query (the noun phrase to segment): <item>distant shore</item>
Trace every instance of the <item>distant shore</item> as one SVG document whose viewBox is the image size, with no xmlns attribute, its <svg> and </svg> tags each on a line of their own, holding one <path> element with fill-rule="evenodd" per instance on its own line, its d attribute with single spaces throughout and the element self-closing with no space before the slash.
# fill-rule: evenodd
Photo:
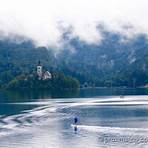
<svg viewBox="0 0 148 148">
<path fill-rule="evenodd" d="M 133 88 L 135 87 L 124 87 L 126 86 L 122 87 L 124 86 L 112 87 L 93 87 L 90 86 L 86 87 L 82 87 L 76 88 L 81 90 L 90 89 L 148 89 L 147 85 L 146 88 L 145 86 L 137 87 Z M 16 88 L 12 89 L 8 89 L 4 87 L 2 87 L 1 89 L 0 87 L 0 91 L 9 90 L 15 90 L 13 91 L 18 90 L 30 90 L 35 91 L 33 90 L 37 91 L 35 90 L 46 91 L 52 91 L 46 88 L 35 88 L 37 89 L 33 88 L 20 88 L 14 89 Z M 69 91 L 74 90 L 74 89 L 69 88 L 71 89 L 65 88 L 60 88 L 62 89 L 58 89 L 57 92 L 58 90 L 62 91 L 61 90 L 68 91 L 71 90 Z M 54 88 L 53 90 L 55 90 Z"/>
<path fill-rule="evenodd" d="M 80 89 L 113 89 L 117 88 L 128 89 L 148 89 L 148 85 L 147 87 L 143 86 L 135 87 L 128 87 L 122 86 L 118 86 L 114 87 L 116 86 L 112 87 L 93 87 L 90 86 L 86 87 L 80 87 Z"/>
</svg>

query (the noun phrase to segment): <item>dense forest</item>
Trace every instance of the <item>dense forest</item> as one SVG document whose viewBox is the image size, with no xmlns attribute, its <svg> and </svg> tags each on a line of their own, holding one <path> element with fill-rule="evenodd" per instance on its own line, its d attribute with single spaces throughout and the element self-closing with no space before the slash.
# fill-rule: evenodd
<svg viewBox="0 0 148 148">
<path fill-rule="evenodd" d="M 78 37 L 69 37 L 68 33 L 63 34 L 63 46 L 57 52 L 54 48 L 40 47 L 36 47 L 33 42 L 28 40 L 18 43 L 12 40 L 4 39 L 0 41 L 0 86 L 3 86 L 9 83 L 17 77 L 23 75 L 27 75 L 34 72 L 39 59 L 47 70 L 60 73 L 64 73 L 66 76 L 70 76 L 75 78 L 79 81 L 81 85 L 101 87 L 109 87 L 113 86 L 118 87 L 142 87 L 148 85 L 148 39 L 146 35 L 142 34 L 138 35 L 131 39 L 128 39 L 122 35 L 118 33 L 114 33 L 105 31 L 102 31 L 103 40 L 99 43 L 93 44 L 89 44 L 80 40 Z"/>
</svg>

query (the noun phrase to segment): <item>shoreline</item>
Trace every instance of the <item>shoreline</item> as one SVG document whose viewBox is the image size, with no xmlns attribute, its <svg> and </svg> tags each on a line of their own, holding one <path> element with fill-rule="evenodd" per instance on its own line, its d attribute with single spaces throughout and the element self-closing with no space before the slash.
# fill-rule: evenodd
<svg viewBox="0 0 148 148">
<path fill-rule="evenodd" d="M 134 87 L 136 88 L 130 87 L 80 87 L 75 89 L 69 88 L 65 88 L 61 89 L 63 88 L 59 89 L 60 88 L 56 89 L 51 89 L 37 88 L 20 88 L 14 89 L 0 88 L 0 91 L 40 91 L 38 90 L 43 91 L 68 91 L 83 90 L 88 90 L 88 89 L 92 90 L 95 89 L 93 90 L 98 89 L 126 89 L 124 90 L 129 89 L 143 89 L 148 90 L 148 87 Z"/>
</svg>

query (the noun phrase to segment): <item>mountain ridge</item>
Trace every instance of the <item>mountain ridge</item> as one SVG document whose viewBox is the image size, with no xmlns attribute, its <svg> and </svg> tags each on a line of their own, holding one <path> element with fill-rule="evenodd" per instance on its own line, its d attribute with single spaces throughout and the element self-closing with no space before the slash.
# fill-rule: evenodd
<svg viewBox="0 0 148 148">
<path fill-rule="evenodd" d="M 63 34 L 63 45 L 59 51 L 55 53 L 55 49 L 51 48 L 43 47 L 36 47 L 33 42 L 29 40 L 19 43 L 12 42 L 9 40 L 0 40 L 0 85 L 3 85 L 9 82 L 15 77 L 24 73 L 30 73 L 34 71 L 38 60 L 41 60 L 43 65 L 49 70 L 59 71 L 76 78 L 80 81 L 81 84 L 87 83 L 90 86 L 108 86 L 106 87 L 115 86 L 119 86 L 136 87 L 143 86 L 148 84 L 148 37 L 144 34 L 140 34 L 132 39 L 128 39 L 118 33 L 110 32 L 106 31 L 102 31 L 103 39 L 100 43 L 93 44 L 89 44 L 81 40 L 77 37 L 73 37 L 69 38 L 70 34 L 68 33 Z"/>
</svg>

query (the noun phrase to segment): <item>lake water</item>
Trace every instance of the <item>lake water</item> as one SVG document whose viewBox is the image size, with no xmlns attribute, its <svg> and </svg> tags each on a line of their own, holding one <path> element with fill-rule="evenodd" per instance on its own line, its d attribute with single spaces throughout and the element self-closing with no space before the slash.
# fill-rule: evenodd
<svg viewBox="0 0 148 148">
<path fill-rule="evenodd" d="M 148 148 L 148 89 L 101 89 L 85 89 L 77 91 L 53 92 L 42 91 L 32 92 L 0 92 L 0 148 L 115 148 L 123 148 L 127 147 Z M 78 123 L 74 126 L 74 117 L 78 117 Z"/>
</svg>

